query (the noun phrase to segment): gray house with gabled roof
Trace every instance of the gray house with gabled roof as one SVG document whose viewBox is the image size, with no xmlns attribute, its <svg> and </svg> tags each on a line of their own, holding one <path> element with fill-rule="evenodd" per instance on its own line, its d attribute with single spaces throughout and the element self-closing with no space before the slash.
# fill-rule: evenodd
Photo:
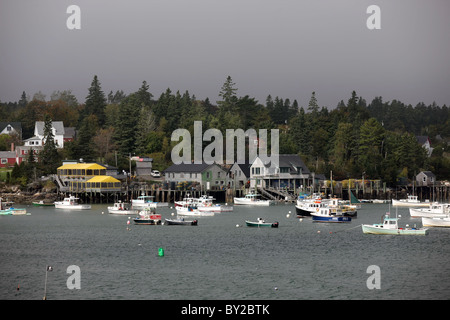
<svg viewBox="0 0 450 320">
<path fill-rule="evenodd" d="M 165 175 L 164 178 L 166 182 L 176 184 L 186 182 L 197 183 L 201 186 L 202 190 L 223 190 L 228 186 L 229 180 L 227 174 L 227 170 L 216 164 L 208 164 L 204 163 L 198 164 L 185 164 L 183 163 L 178 165 L 174 164 L 163 171 Z"/>
</svg>

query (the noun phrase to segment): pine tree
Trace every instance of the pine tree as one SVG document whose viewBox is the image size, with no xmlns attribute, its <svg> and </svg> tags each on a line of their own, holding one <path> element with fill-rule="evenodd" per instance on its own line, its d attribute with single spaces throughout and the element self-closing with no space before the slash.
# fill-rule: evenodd
<svg viewBox="0 0 450 320">
<path fill-rule="evenodd" d="M 101 128 L 106 123 L 105 109 L 107 102 L 104 92 L 102 91 L 100 83 L 96 75 L 95 75 L 90 87 L 88 96 L 86 97 L 85 108 L 83 115 L 83 119 L 84 118 L 90 115 L 96 115 L 98 120 L 98 124 Z"/>
<path fill-rule="evenodd" d="M 40 160 L 40 165 L 41 169 L 44 174 L 52 174 L 56 173 L 56 170 L 60 163 L 60 157 L 56 148 L 52 126 L 52 121 L 48 115 L 46 114 L 44 124 L 44 147 L 39 156 Z"/>
</svg>

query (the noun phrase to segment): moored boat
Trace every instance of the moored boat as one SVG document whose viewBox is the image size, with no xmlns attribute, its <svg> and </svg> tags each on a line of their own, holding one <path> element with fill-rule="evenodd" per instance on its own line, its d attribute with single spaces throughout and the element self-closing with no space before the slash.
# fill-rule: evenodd
<svg viewBox="0 0 450 320">
<path fill-rule="evenodd" d="M 245 197 L 234 198 L 234 204 L 237 205 L 246 205 L 265 206 L 269 206 L 275 204 L 275 202 L 271 200 L 266 200 L 258 199 L 259 195 L 257 194 L 250 193 L 250 194 L 245 195 Z"/>
<path fill-rule="evenodd" d="M 448 216 L 444 217 L 422 217 L 422 225 L 425 227 L 450 227 L 450 217 Z"/>
<path fill-rule="evenodd" d="M 265 220 L 261 218 L 257 218 L 257 221 L 251 221 L 247 220 L 245 221 L 247 226 L 252 227 L 268 227 L 277 228 L 279 225 L 279 223 L 275 221 L 276 222 L 266 222 Z"/>
<path fill-rule="evenodd" d="M 398 200 L 392 199 L 392 204 L 395 208 L 395 206 L 402 207 L 427 207 L 431 204 L 428 202 L 423 202 L 419 201 L 417 196 L 408 195 L 407 199 L 402 199 Z"/>
<path fill-rule="evenodd" d="M 374 224 L 370 225 L 366 224 L 361 224 L 363 233 L 367 234 L 390 235 L 424 235 L 428 234 L 428 228 L 415 228 L 417 227 L 409 228 L 411 227 L 400 228 L 398 225 L 398 218 L 391 218 L 388 212 L 383 218 L 383 222 L 378 224 Z"/>
<path fill-rule="evenodd" d="M 13 206 L 14 202 L 8 201 L 2 201 L 1 197 L 0 199 L 0 214 L 3 215 L 23 215 L 27 214 L 26 208 L 16 208 Z"/>
<path fill-rule="evenodd" d="M 52 203 L 44 202 L 44 200 L 39 200 L 41 201 L 36 201 L 32 202 L 32 205 L 35 206 L 53 206 L 56 204 Z"/>
<path fill-rule="evenodd" d="M 137 198 L 138 199 L 133 199 L 131 200 L 132 208 L 137 210 L 145 208 L 156 208 L 157 206 L 157 202 L 154 202 L 153 199 L 155 197 L 151 196 L 142 195 Z"/>
<path fill-rule="evenodd" d="M 161 215 L 156 213 L 156 208 L 152 207 L 145 207 L 147 208 L 143 208 L 138 214 L 138 217 L 134 218 L 133 220 L 135 224 L 142 225 L 161 225 Z"/>
<path fill-rule="evenodd" d="M 198 224 L 198 220 L 185 220 L 184 218 L 172 219 L 167 219 L 166 217 L 165 222 L 165 224 L 168 225 L 188 225 L 197 226 Z"/>
<path fill-rule="evenodd" d="M 321 222 L 340 223 L 351 222 L 352 218 L 349 216 L 344 215 L 341 208 L 337 207 L 325 207 L 327 208 L 322 208 L 317 212 L 311 213 L 313 222 Z"/>
<path fill-rule="evenodd" d="M 212 211 L 200 211 L 196 204 L 192 204 L 186 203 L 181 206 L 174 207 L 176 208 L 177 214 L 187 216 L 214 216 L 215 213 Z"/>
<path fill-rule="evenodd" d="M 80 199 L 71 195 L 70 196 L 63 199 L 63 201 L 56 201 L 54 202 L 55 208 L 60 209 L 85 210 L 87 210 L 91 209 L 91 205 L 85 204 L 81 204 L 77 201 Z"/>
<path fill-rule="evenodd" d="M 440 218 L 444 218 L 449 214 L 449 210 L 450 204 L 429 203 L 429 208 L 409 208 L 410 216 L 413 218 L 420 218 L 425 217 L 434 218 L 432 217 Z"/>
<path fill-rule="evenodd" d="M 132 208 L 131 204 L 129 203 L 125 203 L 120 201 L 115 203 L 114 204 L 114 205 L 108 207 L 108 212 L 111 214 L 126 215 L 130 215 L 137 214 L 138 210 Z"/>
</svg>

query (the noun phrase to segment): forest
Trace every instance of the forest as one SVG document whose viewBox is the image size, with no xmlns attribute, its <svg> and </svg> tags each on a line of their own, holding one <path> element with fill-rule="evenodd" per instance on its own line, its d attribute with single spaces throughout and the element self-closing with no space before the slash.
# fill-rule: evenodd
<svg viewBox="0 0 450 320">
<path fill-rule="evenodd" d="M 147 156 L 154 159 L 154 169 L 163 170 L 171 164 L 171 149 L 177 142 L 171 142 L 171 134 L 175 129 L 184 128 L 193 133 L 193 121 L 202 121 L 204 131 L 210 128 L 218 128 L 224 133 L 226 129 L 280 129 L 280 154 L 299 154 L 311 171 L 324 174 L 328 178 L 332 170 L 334 179 L 361 178 L 362 174 L 367 179 L 380 179 L 390 186 L 398 184 L 400 180 L 410 179 L 423 170 L 433 171 L 438 180 L 450 180 L 450 156 L 448 142 L 450 138 L 449 109 L 446 105 L 438 106 L 434 103 L 428 106 L 419 101 L 415 106 L 396 100 L 384 101 L 380 95 L 368 103 L 354 91 L 350 93 L 347 101 L 339 101 L 336 106 L 318 106 L 316 92 L 312 92 L 307 106 L 300 106 L 297 101 L 268 94 L 265 102 L 261 102 L 248 95 L 237 96 L 238 87 L 228 75 L 218 94 L 220 100 L 214 103 L 207 98 L 203 100 L 188 92 L 172 91 L 169 87 L 157 97 L 151 91 L 150 85 L 146 81 L 134 92 L 126 94 L 121 90 L 104 92 L 98 77 L 94 76 L 84 102 L 79 102 L 70 90 L 52 92 L 49 100 L 42 92 L 35 93 L 31 99 L 24 91 L 18 102 L 0 102 L 0 120 L 22 122 L 23 139 L 33 136 L 35 121 L 63 121 L 65 127 L 76 127 L 77 133 L 75 141 L 67 143 L 54 159 L 51 167 L 47 160 L 39 159 L 39 163 L 45 161 L 47 166 L 56 169 L 62 159 L 81 159 L 115 165 L 122 169 L 127 169 L 130 155 Z M 430 157 L 418 143 L 416 136 L 428 136 L 434 149 Z M 10 150 L 10 137 L 0 137 L 0 150 Z"/>
</svg>

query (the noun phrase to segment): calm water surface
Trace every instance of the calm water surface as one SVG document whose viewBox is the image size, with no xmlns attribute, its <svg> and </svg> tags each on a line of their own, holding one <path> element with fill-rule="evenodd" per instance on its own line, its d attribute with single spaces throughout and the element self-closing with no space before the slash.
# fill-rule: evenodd
<svg viewBox="0 0 450 320">
<path fill-rule="evenodd" d="M 294 205 L 282 205 L 267 207 L 235 207 L 234 212 L 217 214 L 213 217 L 199 217 L 199 226 L 146 226 L 130 224 L 127 231 L 128 216 L 115 216 L 107 213 L 107 205 L 93 205 L 92 210 L 82 211 L 70 211 L 45 207 L 26 206 L 30 216 L 0 216 L 0 299 L 43 299 L 47 264 L 54 269 L 47 274 L 47 300 L 66 299 L 227 299 L 284 299 L 450 299 L 450 228 L 433 228 L 427 236 L 380 236 L 363 234 L 359 225 L 365 223 L 378 223 L 389 208 L 387 204 L 365 204 L 351 223 L 339 224 L 313 223 L 310 218 L 296 219 Z M 369 275 L 366 270 L 372 264 L 381 268 L 381 289 L 369 290 L 366 284 Z M 68 289 L 66 283 L 70 275 L 66 272 L 69 265 L 78 265 L 81 271 L 81 289 Z M 279 223 L 279 229 L 245 227 L 245 219 L 255 220 L 259 216 Z M 421 220 L 410 218 L 408 209 L 398 209 L 401 215 L 400 226 L 421 224 Z M 174 209 L 162 208 L 160 212 L 164 218 L 169 218 Z M 166 255 L 159 258 L 157 250 L 162 247 Z"/>
</svg>

